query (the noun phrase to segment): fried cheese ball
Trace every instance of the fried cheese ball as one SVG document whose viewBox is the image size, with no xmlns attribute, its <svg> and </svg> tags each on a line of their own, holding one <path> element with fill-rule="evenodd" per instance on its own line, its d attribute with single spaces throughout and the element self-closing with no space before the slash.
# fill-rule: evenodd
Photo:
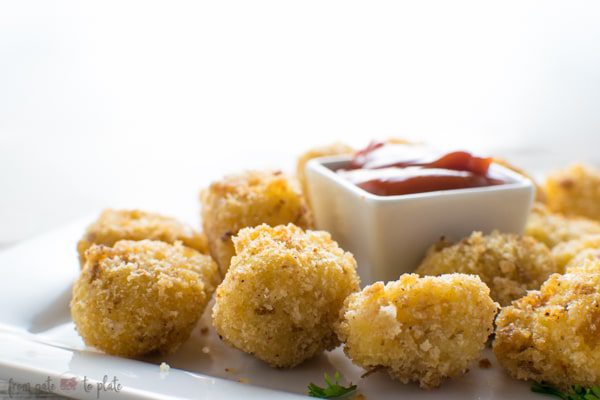
<svg viewBox="0 0 600 400">
<path fill-rule="evenodd" d="M 341 341 L 345 343 L 344 351 L 353 362 L 367 370 L 384 368 L 391 377 L 405 383 L 418 382 L 422 388 L 432 388 L 440 385 L 443 379 L 464 374 L 471 362 L 478 358 L 493 330 L 493 321 L 499 306 L 489 297 L 489 288 L 475 275 L 451 274 L 434 277 L 420 277 L 416 274 L 403 274 L 399 280 L 387 283 L 377 282 L 348 297 L 341 312 L 341 322 L 335 327 Z"/>
<path fill-rule="evenodd" d="M 510 306 L 503 308 L 496 320 L 497 325 L 493 349 L 500 364 L 516 379 L 542 381 L 565 389 L 574 385 L 590 386 L 600 384 L 600 273 L 568 273 L 563 275 L 554 274 L 544 283 L 539 291 L 532 291 L 526 296 L 516 301 Z"/>
<path fill-rule="evenodd" d="M 328 145 L 312 148 L 300 156 L 297 161 L 296 175 L 302 187 L 303 193 L 307 194 L 307 187 L 305 175 L 305 169 L 307 162 L 313 159 L 321 157 L 352 154 L 355 150 L 351 147 L 341 142 L 336 142 Z"/>
<path fill-rule="evenodd" d="M 506 305 L 525 294 L 527 290 L 536 289 L 553 273 L 559 271 L 548 248 L 543 244 L 530 237 L 524 237 L 512 234 L 506 234 L 495 231 L 488 235 L 484 235 L 480 232 L 474 232 L 468 237 L 453 245 L 448 246 L 432 245 L 425 258 L 415 271 L 416 274 L 434 276 L 451 273 L 475 274 L 479 276 L 483 282 L 489 286 L 492 298 L 502 305 Z"/>
<path fill-rule="evenodd" d="M 563 268 L 582 252 L 589 249 L 600 249 L 600 234 L 593 235 L 584 236 L 578 239 L 574 239 L 570 241 L 561 243 L 556 246 L 552 249 L 552 255 L 554 258 L 557 265 L 561 268 Z"/>
<path fill-rule="evenodd" d="M 600 273 L 600 248 L 596 249 L 586 249 L 579 253 L 573 258 L 569 262 L 566 266 L 565 271 L 567 273 L 587 272 L 596 273 Z"/>
<path fill-rule="evenodd" d="M 235 253 L 231 237 L 237 234 L 240 229 L 247 227 L 252 227 L 265 223 L 272 226 L 283 224 L 292 223 L 303 228 L 310 228 L 312 223 L 304 197 L 301 192 L 295 179 L 288 177 L 277 171 L 248 171 L 240 174 L 227 176 L 222 180 L 213 183 L 201 193 L 202 213 L 202 219 L 204 230 L 207 236 L 211 254 L 219 266 L 223 276 L 228 270 L 231 258 Z"/>
<path fill-rule="evenodd" d="M 545 190 L 547 197 L 547 205 L 553 211 L 562 213 L 569 216 L 581 216 L 596 220 L 600 220 L 600 172 L 592 167 L 586 166 L 579 164 L 575 164 L 564 170 L 556 172 L 548 177 L 545 184 Z"/>
<path fill-rule="evenodd" d="M 160 241 L 119 241 L 112 247 L 101 245 L 92 245 L 85 253 L 86 260 L 81 273 L 74 286 L 71 304 L 71 314 L 79 333 L 87 345 L 93 346 L 109 354 L 132 357 L 152 352 L 168 353 L 173 351 L 187 339 L 203 311 L 220 279 L 217 265 L 211 258 L 177 242 L 173 245 Z"/>
<path fill-rule="evenodd" d="M 356 270 L 356 261 L 350 253 L 342 251 L 327 232 L 304 230 L 291 224 L 272 227 L 264 224 L 257 227 L 243 229 L 233 239 L 236 251 L 229 270 L 222 284 L 218 287 L 213 312 L 213 324 L 221 338 L 228 344 L 240 350 L 253 355 L 274 367 L 290 368 L 324 351 L 334 349 L 340 343 L 332 328 L 346 297 L 359 289 L 359 280 Z"/>
<path fill-rule="evenodd" d="M 600 234 L 600 223 L 594 220 L 580 217 L 567 217 L 557 213 L 553 213 L 540 203 L 535 203 L 526 225 L 525 231 L 525 235 L 532 237 L 552 248 L 560 243 L 580 238 L 583 236 L 594 234 Z"/>
<path fill-rule="evenodd" d="M 77 244 L 77 248 L 81 267 L 84 262 L 84 253 L 92 244 L 99 244 L 110 246 L 120 240 L 142 240 L 146 239 L 163 241 L 172 244 L 176 241 L 181 241 L 185 245 L 208 255 L 208 245 L 206 236 L 195 231 L 189 226 L 173 218 L 154 213 L 137 210 L 125 210 L 105 209 L 100 215 L 97 220 L 88 227 L 82 238 Z"/>
</svg>

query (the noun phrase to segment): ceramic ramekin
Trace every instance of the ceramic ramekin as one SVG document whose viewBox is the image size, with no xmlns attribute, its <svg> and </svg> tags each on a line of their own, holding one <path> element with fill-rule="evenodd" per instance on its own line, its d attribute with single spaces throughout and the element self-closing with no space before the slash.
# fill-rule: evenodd
<svg viewBox="0 0 600 400">
<path fill-rule="evenodd" d="M 306 175 L 309 199 L 314 213 L 317 228 L 328 231 L 342 248 L 353 253 L 358 263 L 358 270 L 363 286 L 374 282 L 396 280 L 403 273 L 413 272 L 431 245 L 443 237 L 452 241 L 458 240 L 475 231 L 490 232 L 495 229 L 508 233 L 522 233 L 534 198 L 534 189 L 530 180 L 495 163 L 490 166 L 492 174 L 505 180 L 505 184 L 480 188 L 461 189 L 395 196 L 379 196 L 368 193 L 333 171 L 345 167 L 351 158 L 347 156 L 312 159 L 306 166 Z"/>
</svg>

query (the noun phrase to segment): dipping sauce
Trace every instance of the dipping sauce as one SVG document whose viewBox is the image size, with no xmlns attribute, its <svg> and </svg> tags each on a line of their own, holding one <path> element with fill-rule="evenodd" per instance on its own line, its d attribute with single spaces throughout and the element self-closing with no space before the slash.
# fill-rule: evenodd
<svg viewBox="0 0 600 400">
<path fill-rule="evenodd" d="M 421 146 L 415 145 L 403 145 L 378 142 L 372 142 L 369 146 L 357 152 L 347 168 L 335 171 L 366 191 L 376 195 L 385 196 L 390 196 L 448 190 L 491 186 L 503 184 L 503 180 L 490 176 L 489 168 L 492 163 L 492 158 L 486 158 L 478 157 L 464 151 L 458 151 L 445 154 L 435 153 Z"/>
</svg>

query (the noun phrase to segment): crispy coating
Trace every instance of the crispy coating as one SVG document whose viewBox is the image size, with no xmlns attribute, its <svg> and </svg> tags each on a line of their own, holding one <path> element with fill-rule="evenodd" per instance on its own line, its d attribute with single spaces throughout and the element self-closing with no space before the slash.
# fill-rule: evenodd
<svg viewBox="0 0 600 400">
<path fill-rule="evenodd" d="M 530 237 L 524 237 L 512 234 L 505 234 L 495 231 L 488 235 L 483 236 L 481 232 L 475 232 L 456 244 L 444 247 L 437 244 L 431 247 L 425 258 L 415 272 L 421 275 L 440 275 L 454 272 L 477 275 L 490 287 L 492 298 L 503 306 L 526 294 L 526 290 L 537 289 L 552 273 L 559 272 L 548 248 L 543 244 Z"/>
<path fill-rule="evenodd" d="M 592 167 L 579 164 L 575 164 L 564 170 L 556 172 L 548 177 L 545 184 L 545 190 L 547 197 L 547 205 L 553 211 L 562 213 L 569 216 L 581 216 L 596 220 L 600 220 L 600 172 Z"/>
<path fill-rule="evenodd" d="M 320 231 L 304 231 L 292 224 L 271 227 L 264 224 L 254 228 L 245 228 L 233 239 L 237 253 L 223 282 L 217 289 L 215 305 L 213 309 L 213 324 L 222 339 L 231 346 L 253 355 L 275 367 L 292 367 L 324 351 L 334 349 L 339 343 L 333 329 L 333 324 L 337 319 L 345 298 L 359 289 L 359 280 L 356 270 L 356 261 L 350 253 L 344 251 L 333 241 L 328 233 Z"/>
<path fill-rule="evenodd" d="M 530 236 L 544 243 L 551 248 L 561 243 L 582 237 L 583 236 L 594 234 L 600 234 L 600 225 L 597 221 L 579 217 L 568 217 L 561 214 L 552 212 L 546 207 L 540 203 L 536 203 L 533 208 L 526 225 L 525 231 L 525 235 Z"/>
<path fill-rule="evenodd" d="M 228 176 L 221 180 L 213 183 L 201 193 L 202 213 L 202 219 L 211 254 L 219 266 L 223 276 L 229 267 L 231 258 L 235 253 L 231 237 L 237 234 L 240 229 L 247 227 L 252 227 L 265 223 L 272 226 L 283 224 L 292 223 L 303 228 L 310 228 L 312 224 L 311 217 L 304 198 L 295 179 L 288 177 L 277 171 L 248 171 L 240 174 Z"/>
<path fill-rule="evenodd" d="M 512 164 L 504 159 L 498 158 L 494 158 L 494 163 L 498 164 L 515 172 L 523 176 L 531 181 L 535 189 L 535 200 L 539 202 L 544 203 L 546 199 L 546 197 L 543 189 L 537 182 L 534 178 L 522 169 Z"/>
<path fill-rule="evenodd" d="M 301 185 L 303 193 L 307 194 L 307 186 L 305 174 L 305 167 L 308 162 L 309 161 L 315 158 L 331 156 L 352 154 L 355 150 L 351 147 L 341 142 L 336 142 L 328 145 L 312 148 L 300 156 L 297 161 L 296 175 Z"/>
<path fill-rule="evenodd" d="M 181 241 L 185 245 L 194 249 L 204 254 L 208 254 L 208 243 L 205 235 L 195 231 L 189 226 L 173 218 L 154 213 L 137 210 L 125 210 L 105 209 L 100 215 L 97 220 L 88 227 L 82 239 L 76 244 L 81 266 L 85 263 L 84 253 L 92 244 L 99 244 L 110 246 L 120 240 L 142 240 L 146 239 L 163 241 L 172 244 L 176 241 Z"/>
<path fill-rule="evenodd" d="M 496 320 L 496 332 L 493 349 L 501 365 L 515 378 L 525 380 L 544 381 L 563 388 L 578 384 L 586 387 L 600 384 L 600 273 L 568 273 L 564 275 L 554 274 L 544 283 L 539 291 L 532 291 L 526 296 L 516 301 L 510 306 L 503 308 Z"/>
<path fill-rule="evenodd" d="M 584 236 L 578 239 L 574 239 L 570 241 L 561 243 L 556 246 L 552 249 L 552 255 L 557 265 L 562 269 L 567 265 L 577 256 L 582 252 L 588 249 L 600 249 L 600 234 Z"/>
<path fill-rule="evenodd" d="M 404 383 L 416 381 L 424 388 L 432 388 L 440 385 L 443 379 L 464 374 L 471 362 L 479 358 L 480 353 L 493 329 L 493 321 L 499 306 L 489 297 L 489 288 L 475 275 L 454 274 L 421 278 L 415 274 L 405 274 L 397 281 L 387 283 L 377 282 L 348 297 L 341 312 L 341 322 L 335 327 L 339 337 L 345 344 L 344 350 L 354 363 L 369 371 L 383 368 L 394 378 Z"/>
<path fill-rule="evenodd" d="M 71 314 L 79 333 L 87 344 L 95 347 L 109 354 L 132 357 L 156 351 L 166 353 L 174 351 L 189 335 L 203 311 L 220 279 L 217 265 L 211 258 L 177 242 L 173 245 L 160 241 L 119 241 L 112 247 L 93 245 L 85 253 L 86 260 L 81 273 L 74 286 L 71 304 Z"/>
<path fill-rule="evenodd" d="M 600 273 L 600 248 L 595 249 L 587 249 L 582 251 L 572 258 L 566 266 L 565 271 L 567 273 L 587 272 L 590 273 Z"/>
</svg>

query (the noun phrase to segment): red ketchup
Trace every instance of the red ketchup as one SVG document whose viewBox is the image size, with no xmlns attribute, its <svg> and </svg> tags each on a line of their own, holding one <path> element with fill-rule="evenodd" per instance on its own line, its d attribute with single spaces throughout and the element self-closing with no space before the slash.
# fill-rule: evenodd
<svg viewBox="0 0 600 400">
<path fill-rule="evenodd" d="M 489 169 L 493 159 L 478 157 L 464 151 L 457 151 L 445 154 L 434 154 L 417 145 L 402 145 L 373 142 L 364 149 L 357 152 L 347 168 L 336 171 L 359 187 L 373 194 L 383 196 L 389 196 L 468 188 L 483 187 L 504 184 L 503 180 L 490 176 Z"/>
</svg>

